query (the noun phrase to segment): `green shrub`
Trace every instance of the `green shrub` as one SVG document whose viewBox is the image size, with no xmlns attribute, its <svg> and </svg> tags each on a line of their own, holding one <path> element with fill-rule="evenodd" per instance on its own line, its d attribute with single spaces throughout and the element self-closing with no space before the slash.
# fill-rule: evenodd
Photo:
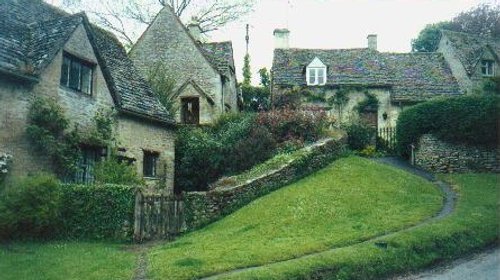
<svg viewBox="0 0 500 280">
<path fill-rule="evenodd" d="M 377 155 L 377 151 L 375 146 L 373 145 L 369 145 L 362 149 L 363 150 L 359 151 L 359 155 L 366 157 L 373 157 Z"/>
<path fill-rule="evenodd" d="M 359 150 L 363 149 L 369 145 L 373 144 L 375 137 L 376 133 L 376 129 L 366 124 L 360 123 L 353 123 L 346 126 L 345 127 L 348 137 L 347 139 L 349 147 L 354 150 Z"/>
<path fill-rule="evenodd" d="M 135 189 L 133 186 L 111 185 L 63 185 L 61 188 L 61 217 L 60 236 L 66 238 L 102 239 L 125 240 L 131 240 L 133 233 L 133 220 L 135 200 Z"/>
<path fill-rule="evenodd" d="M 494 95 L 487 95 L 477 94 L 444 99 L 437 99 L 416 105 L 402 112 L 398 119 L 396 136 L 397 142 L 397 149 L 400 154 L 404 156 L 408 156 L 408 148 L 410 144 L 416 144 L 421 135 L 428 133 L 433 134 L 440 139 L 452 143 L 461 143 L 471 145 L 495 145 L 496 141 L 496 123 L 498 116 L 498 111 L 499 97 Z"/>
<path fill-rule="evenodd" d="M 252 112 L 257 112 L 269 109 L 270 105 L 270 95 L 269 88 L 265 87 L 242 86 L 242 93 L 244 108 L 245 111 Z"/>
<path fill-rule="evenodd" d="M 97 163 L 94 168 L 94 175 L 96 183 L 101 184 L 108 184 L 131 185 L 139 185 L 143 183 L 141 179 L 138 175 L 136 170 L 134 166 L 127 163 L 123 161 L 121 162 L 113 156 L 105 160 Z"/>
<path fill-rule="evenodd" d="M 225 153 L 224 162 L 225 171 L 223 175 L 230 175 L 249 169 L 255 165 L 264 161 L 270 158 L 274 155 L 276 148 L 276 143 L 271 133 L 264 127 L 254 127 L 250 132 L 248 136 L 237 141 L 233 147 Z"/>
<path fill-rule="evenodd" d="M 14 238 L 47 237 L 56 234 L 59 218 L 59 207 L 61 199 L 59 183 L 56 178 L 51 175 L 42 174 L 21 179 L 5 189 L 0 198 L 0 237 L 9 239 Z"/>
<path fill-rule="evenodd" d="M 235 174 L 245 170 L 272 157 L 282 145 L 290 146 L 290 142 L 298 146 L 303 146 L 304 141 L 314 141 L 320 138 L 326 126 L 325 113 L 286 109 L 267 112 L 262 112 L 258 114 L 231 114 L 223 116 L 211 127 L 184 127 L 177 132 L 176 153 L 176 165 L 175 188 L 177 192 L 185 191 L 206 190 L 209 185 L 221 177 Z"/>
<path fill-rule="evenodd" d="M 274 136 L 277 143 L 283 143 L 290 140 L 298 140 L 310 142 L 316 141 L 322 136 L 327 124 L 326 115 L 323 111 L 316 111 L 294 110 L 287 108 L 267 112 L 263 112 L 259 114 L 256 121 L 258 125 L 266 127 Z"/>
</svg>

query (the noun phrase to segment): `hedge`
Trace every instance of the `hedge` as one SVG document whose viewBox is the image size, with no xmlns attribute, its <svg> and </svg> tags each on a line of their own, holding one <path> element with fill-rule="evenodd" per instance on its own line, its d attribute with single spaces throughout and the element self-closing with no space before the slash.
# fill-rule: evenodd
<svg viewBox="0 0 500 280">
<path fill-rule="evenodd" d="M 135 199 L 135 187 L 118 185 L 61 185 L 53 176 L 42 174 L 24 178 L 7 187 L 0 196 L 0 238 L 9 240 L 18 239 L 105 239 L 119 241 L 127 241 L 132 239 Z"/>
<path fill-rule="evenodd" d="M 61 188 L 62 193 L 61 206 L 61 229 L 60 236 L 65 238 L 88 239 L 102 239 L 125 240 L 131 240 L 133 235 L 133 229 L 135 198 L 135 187 L 118 185 L 63 185 Z"/>
<path fill-rule="evenodd" d="M 417 143 L 421 135 L 429 133 L 434 135 L 440 139 L 447 142 L 474 145 L 494 145 L 496 142 L 496 122 L 498 115 L 497 111 L 499 102 L 499 96 L 495 95 L 487 95 L 477 94 L 444 99 L 437 99 L 416 105 L 402 112 L 398 118 L 396 135 L 398 152 L 404 156 L 408 156 L 409 145 Z"/>
</svg>

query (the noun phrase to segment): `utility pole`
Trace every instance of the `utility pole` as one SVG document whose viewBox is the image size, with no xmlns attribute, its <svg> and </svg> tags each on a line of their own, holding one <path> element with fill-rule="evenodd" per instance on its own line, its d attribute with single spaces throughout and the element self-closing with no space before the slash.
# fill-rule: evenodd
<svg viewBox="0 0 500 280">
<path fill-rule="evenodd" d="M 246 42 L 246 55 L 250 54 L 249 53 L 249 38 L 250 40 L 249 33 L 249 24 L 246 24 L 246 34 L 245 38 Z"/>
</svg>

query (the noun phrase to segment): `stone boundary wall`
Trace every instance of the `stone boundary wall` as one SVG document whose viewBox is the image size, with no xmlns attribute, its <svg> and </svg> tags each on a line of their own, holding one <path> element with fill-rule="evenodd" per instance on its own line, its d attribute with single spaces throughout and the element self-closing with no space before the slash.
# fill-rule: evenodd
<svg viewBox="0 0 500 280">
<path fill-rule="evenodd" d="M 186 225 L 188 231 L 197 229 L 215 221 L 235 211 L 258 198 L 304 177 L 326 166 L 334 160 L 343 156 L 346 150 L 345 139 L 337 140 L 329 139 L 311 147 L 311 152 L 302 158 L 292 161 L 279 169 L 270 172 L 264 176 L 248 181 L 244 184 L 229 188 L 216 188 L 207 192 L 189 192 L 184 194 Z"/>
<path fill-rule="evenodd" d="M 429 134 L 426 134 L 421 137 L 414 155 L 415 157 L 415 164 L 427 170 L 435 172 L 442 172 L 446 173 L 478 171 L 485 172 L 500 172 L 500 162 L 499 164 L 500 155 L 497 148 L 476 147 L 459 144 L 452 144 L 444 142 Z"/>
</svg>

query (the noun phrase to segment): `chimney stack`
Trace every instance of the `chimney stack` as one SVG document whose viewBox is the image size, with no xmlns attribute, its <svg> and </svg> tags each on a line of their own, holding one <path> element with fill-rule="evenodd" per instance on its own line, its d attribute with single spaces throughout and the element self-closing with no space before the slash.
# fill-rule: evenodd
<svg viewBox="0 0 500 280">
<path fill-rule="evenodd" d="M 377 51 L 377 35 L 375 34 L 370 34 L 367 36 L 368 44 L 368 49 Z"/>
<path fill-rule="evenodd" d="M 202 30 L 199 24 L 200 23 L 195 22 L 188 24 L 187 28 L 191 36 L 193 37 L 195 41 L 200 42 L 204 42 L 204 38 Z"/>
<path fill-rule="evenodd" d="M 287 29 L 275 29 L 273 33 L 275 40 L 275 48 L 277 49 L 279 48 L 284 49 L 288 49 L 289 47 L 289 35 L 290 31 Z"/>
</svg>

